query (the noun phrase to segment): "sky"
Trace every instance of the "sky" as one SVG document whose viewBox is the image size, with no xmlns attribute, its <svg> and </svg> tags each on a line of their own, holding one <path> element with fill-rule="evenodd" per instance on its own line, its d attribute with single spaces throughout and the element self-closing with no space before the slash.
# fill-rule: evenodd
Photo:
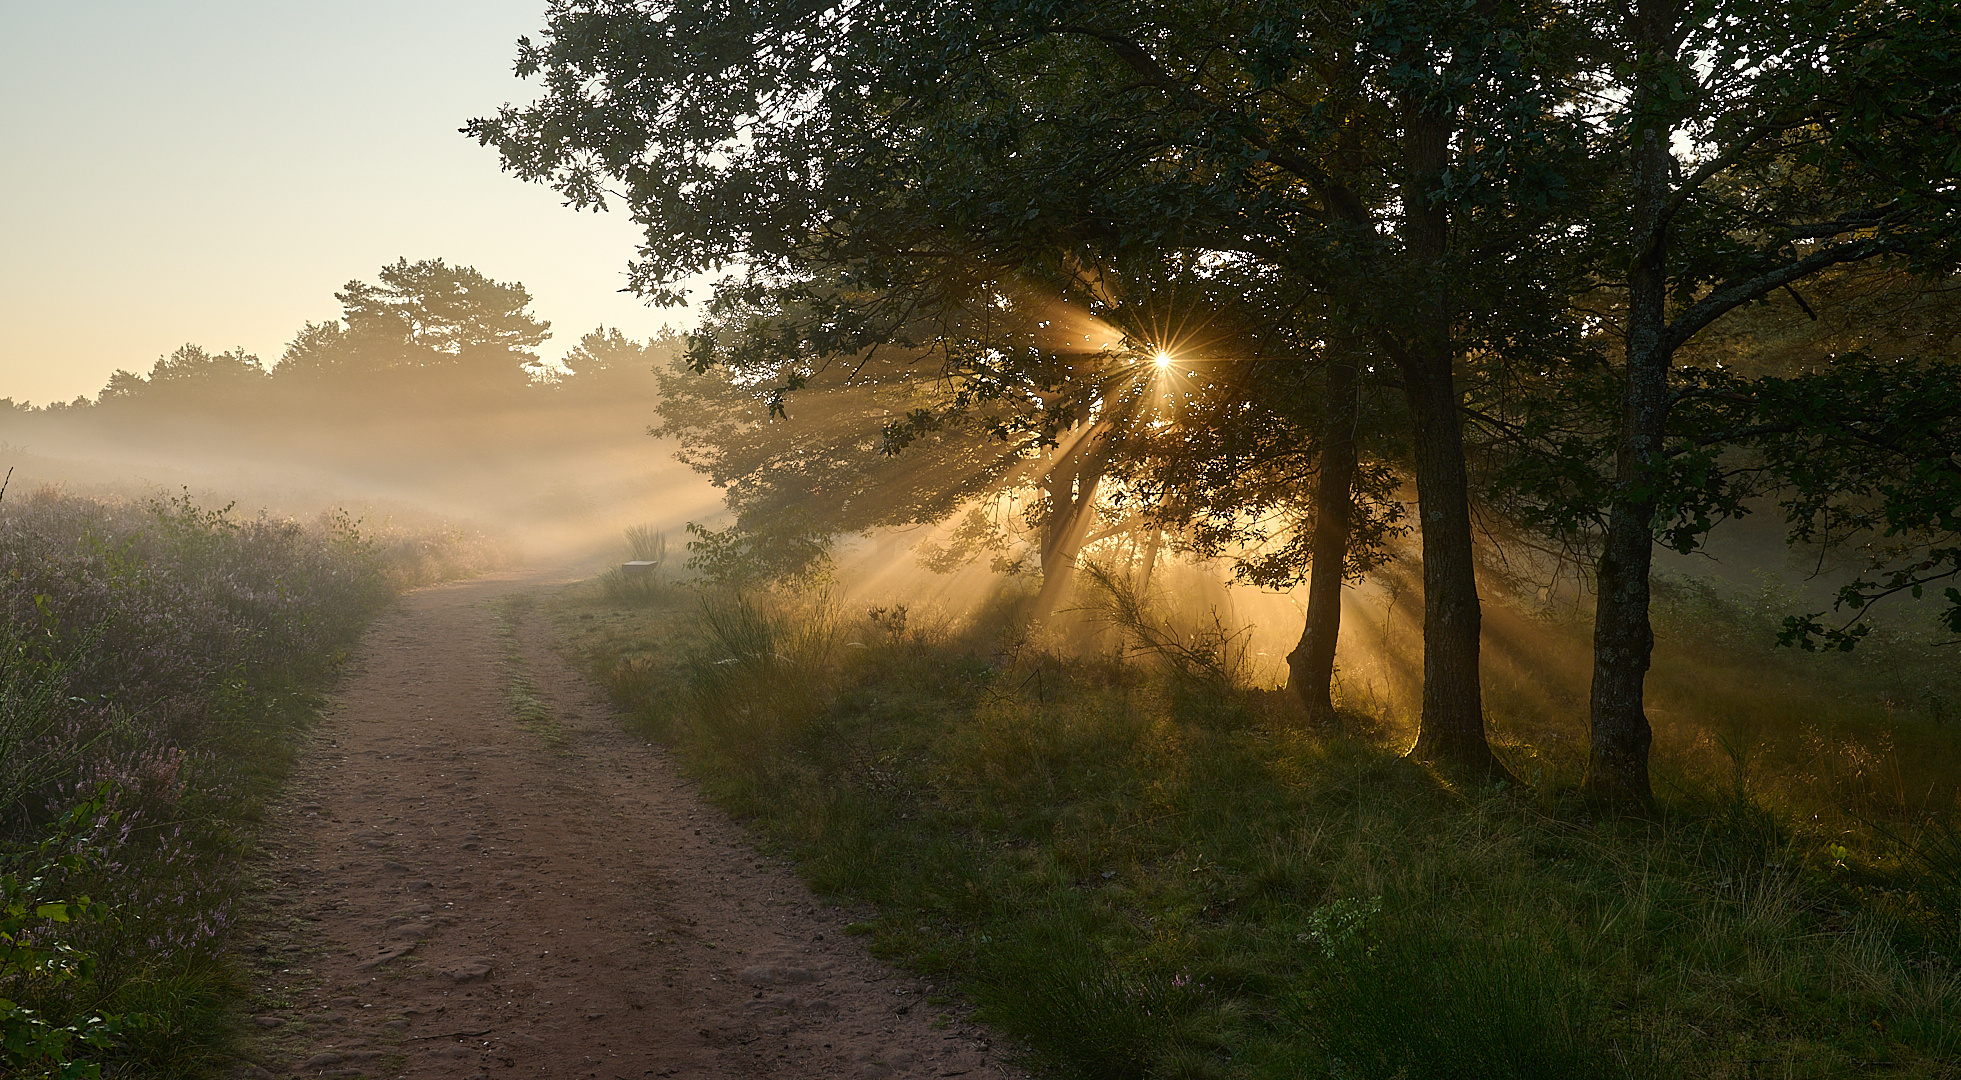
<svg viewBox="0 0 1961 1080">
<path fill-rule="evenodd" d="M 400 257 L 444 259 L 529 288 L 535 314 L 554 324 L 542 355 L 553 360 L 601 323 L 640 337 L 695 322 L 690 309 L 655 309 L 620 291 L 638 234 L 623 211 L 595 215 L 566 209 L 556 192 L 503 174 L 495 152 L 456 132 L 467 120 L 534 97 L 533 87 L 511 75 L 517 38 L 543 25 L 545 0 L 341 0 L 333 4 L 245 0 L 0 0 L 0 396 L 40 403 L 96 394 L 117 367 L 144 373 L 161 356 L 188 342 L 216 351 L 240 346 L 272 364 L 303 323 L 338 317 L 334 291 Z"/>
</svg>

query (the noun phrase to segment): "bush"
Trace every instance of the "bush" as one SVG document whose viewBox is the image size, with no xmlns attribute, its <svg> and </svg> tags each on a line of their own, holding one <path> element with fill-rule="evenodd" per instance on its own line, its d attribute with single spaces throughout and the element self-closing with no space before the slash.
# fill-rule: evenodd
<svg viewBox="0 0 1961 1080">
<path fill-rule="evenodd" d="M 120 1018 L 88 1013 L 66 1023 L 51 1022 L 36 1010 L 12 999 L 45 1000 L 85 991 L 95 979 L 95 958 L 62 939 L 60 929 L 112 922 L 107 906 L 83 896 L 57 900 L 49 885 L 84 870 L 81 858 L 67 849 L 77 836 L 104 822 L 101 793 L 72 810 L 57 823 L 53 835 L 28 851 L 0 857 L 0 1064 L 7 1065 L 7 1076 L 30 1080 L 77 1080 L 100 1075 L 100 1065 L 76 1059 L 81 1047 L 107 1051 L 125 1022 Z"/>
<path fill-rule="evenodd" d="M 221 957 L 241 884 L 240 834 L 288 767 L 314 702 L 305 687 L 335 666 L 344 648 L 394 595 L 390 557 L 341 514 L 309 524 L 205 509 L 183 496 L 144 503 L 105 503 L 44 491 L 0 507 L 0 856 L 32 868 L 8 879 L 9 898 L 31 923 L 48 895 L 95 897 L 73 911 L 119 914 L 18 926 L 39 947 L 77 958 L 60 978 L 2 975 L 8 1023 L 32 1025 L 41 1058 L 53 1063 L 55 1048 L 109 1038 L 95 1020 L 106 1012 L 144 1013 L 149 1021 L 120 1030 L 110 1062 L 148 1076 L 190 1075 L 212 1051 L 230 982 Z M 47 848 L 50 829 L 67 846 Z"/>
</svg>

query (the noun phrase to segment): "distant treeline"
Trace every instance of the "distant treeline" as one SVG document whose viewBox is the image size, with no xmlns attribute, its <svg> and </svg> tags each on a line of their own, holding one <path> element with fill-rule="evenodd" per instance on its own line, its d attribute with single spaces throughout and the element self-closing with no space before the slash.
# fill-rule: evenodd
<svg viewBox="0 0 1961 1080">
<path fill-rule="evenodd" d="M 0 443 L 40 458 L 169 467 L 204 476 L 215 470 L 264 469 L 268 482 L 322 483 L 507 521 L 578 518 L 646 495 L 644 479 L 663 457 L 646 437 L 659 393 L 653 367 L 668 363 L 685 345 L 672 331 L 643 341 L 604 327 L 589 332 L 554 366 L 536 353 L 551 325 L 530 312 L 531 297 L 521 284 L 494 281 L 471 267 L 403 260 L 382 267 L 376 283 L 353 281 L 337 294 L 343 317 L 302 326 L 273 365 L 239 348 L 218 352 L 190 343 L 157 360 L 146 374 L 118 369 L 97 395 L 39 407 L 0 397 Z"/>
<path fill-rule="evenodd" d="M 147 375 L 117 369 L 94 400 L 85 396 L 40 407 L 0 397 L 0 407 L 15 413 L 56 415 L 102 410 L 125 419 L 135 414 L 190 410 L 215 411 L 276 401 L 320 402 L 324 397 L 425 404 L 434 398 L 454 405 L 540 391 L 587 396 L 651 391 L 650 364 L 681 346 L 677 334 L 640 342 L 603 327 L 586 334 L 556 368 L 542 362 L 534 349 L 550 336 L 550 324 L 530 313 L 531 297 L 521 284 L 496 282 L 469 266 L 449 266 L 441 258 L 412 263 L 402 259 L 381 269 L 378 285 L 354 280 L 334 296 L 343 304 L 342 319 L 303 325 L 273 366 L 239 348 L 217 353 L 190 343 L 157 360 Z"/>
</svg>

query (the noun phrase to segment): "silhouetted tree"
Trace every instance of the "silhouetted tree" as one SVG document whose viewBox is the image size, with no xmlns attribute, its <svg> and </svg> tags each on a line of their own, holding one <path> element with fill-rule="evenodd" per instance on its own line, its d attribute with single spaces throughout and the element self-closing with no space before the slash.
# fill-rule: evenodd
<svg viewBox="0 0 1961 1080">
<path fill-rule="evenodd" d="M 659 335 L 642 341 L 628 337 L 616 328 L 599 327 L 583 336 L 559 361 L 565 370 L 551 377 L 560 393 L 581 399 L 613 399 L 623 406 L 644 408 L 657 394 L 656 374 L 686 350 L 686 336 L 664 328 Z M 650 423 L 655 419 L 650 413 L 645 419 Z"/>
<path fill-rule="evenodd" d="M 521 284 L 496 282 L 467 266 L 450 267 L 440 258 L 409 263 L 405 258 L 381 268 L 378 284 L 352 280 L 336 296 L 344 308 L 341 321 L 306 325 L 288 347 L 275 373 L 282 376 L 307 375 L 357 379 L 383 372 L 429 374 L 493 386 L 518 386 L 541 365 L 535 348 L 549 337 L 550 324 L 528 313 L 531 297 Z"/>
<path fill-rule="evenodd" d="M 180 402 L 197 397 L 234 396 L 263 386 L 268 374 L 258 357 L 237 349 L 213 355 L 198 345 L 187 343 L 168 355 L 157 360 L 147 377 L 121 369 L 114 371 L 97 399 L 101 403 L 145 399 L 154 400 L 162 394 Z"/>
<path fill-rule="evenodd" d="M 1825 0 L 1778 3 L 1642 0 L 1630 9 L 1606 14 L 1604 29 L 1617 48 L 1616 77 L 1629 92 L 1605 123 L 1616 133 L 1619 170 L 1591 224 L 1607 240 L 1601 273 L 1624 296 L 1621 418 L 1597 579 L 1588 790 L 1612 801 L 1643 804 L 1651 800 L 1647 761 L 1652 735 L 1642 703 L 1654 639 L 1649 617 L 1652 552 L 1658 528 L 1680 551 L 1697 547 L 1722 493 L 1669 481 L 1694 475 L 1722 449 L 1696 437 L 1672 452 L 1670 412 L 1684 389 L 1674 379 L 1675 356 L 1692 338 L 1731 312 L 1839 265 L 1900 255 L 1927 267 L 1951 260 L 1961 227 L 1961 203 L 1955 200 L 1955 85 L 1961 85 L 1961 10 L 1943 0 L 1871 8 Z"/>
</svg>

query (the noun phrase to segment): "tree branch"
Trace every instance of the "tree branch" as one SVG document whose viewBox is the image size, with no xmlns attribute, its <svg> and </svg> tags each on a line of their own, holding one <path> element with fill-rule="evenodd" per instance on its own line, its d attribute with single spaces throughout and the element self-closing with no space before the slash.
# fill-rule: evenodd
<svg viewBox="0 0 1961 1080">
<path fill-rule="evenodd" d="M 1825 248 L 1803 258 L 1746 280 L 1721 287 L 1687 309 L 1670 323 L 1658 348 L 1663 355 L 1669 355 L 1701 330 L 1728 312 L 1785 285 L 1832 266 L 1866 259 L 1904 249 L 1900 240 L 1883 236 Z"/>
<path fill-rule="evenodd" d="M 1087 26 L 1067 24 L 1056 27 L 1058 32 L 1080 35 L 1102 43 L 1114 55 L 1150 84 L 1183 98 L 1188 106 L 1217 118 L 1223 115 L 1237 117 L 1235 111 L 1214 102 L 1191 86 L 1175 77 L 1140 45 L 1121 35 Z M 1307 183 L 1331 209 L 1346 216 L 1342 207 L 1334 206 L 1329 191 L 1339 188 L 1323 169 L 1307 158 L 1276 145 L 1274 140 L 1256 127 L 1235 123 L 1229 126 L 1276 165 Z M 1326 210 L 1308 215 L 1326 224 L 1330 219 Z"/>
</svg>

